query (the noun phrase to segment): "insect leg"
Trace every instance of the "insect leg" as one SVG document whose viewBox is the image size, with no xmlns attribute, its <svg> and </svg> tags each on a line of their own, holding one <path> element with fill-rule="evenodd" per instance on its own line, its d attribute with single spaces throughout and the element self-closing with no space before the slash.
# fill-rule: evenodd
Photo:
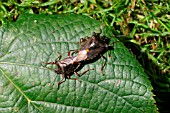
<svg viewBox="0 0 170 113">
<path fill-rule="evenodd" d="M 44 62 L 42 63 L 49 64 L 55 64 L 57 62 Z"/>
<path fill-rule="evenodd" d="M 68 78 L 72 80 L 76 80 L 80 82 L 82 82 L 77 78 Z"/>
<path fill-rule="evenodd" d="M 57 60 L 60 60 L 62 56 L 58 51 L 59 56 L 56 58 L 55 62 L 44 62 L 42 63 L 49 64 L 55 64 L 59 61 Z"/>
<path fill-rule="evenodd" d="M 56 58 L 55 62 L 59 62 L 57 61 L 60 60 L 62 56 L 61 53 L 58 52 L 59 56 Z"/>
<path fill-rule="evenodd" d="M 105 61 L 104 63 L 102 60 L 102 66 L 100 70 L 100 71 L 103 75 L 103 69 L 106 64 L 107 60 L 106 56 L 105 58 L 101 53 L 100 55 L 103 61 L 104 59 Z"/>
<path fill-rule="evenodd" d="M 80 63 L 79 62 L 76 62 L 76 63 L 78 63 L 78 65 L 74 71 L 74 74 L 80 77 L 80 75 L 76 71 L 80 65 Z M 75 63 L 75 62 L 74 62 Z"/>
<path fill-rule="evenodd" d="M 86 39 L 90 38 L 86 36 L 85 38 L 81 38 L 79 44 L 81 44 L 86 41 L 88 40 Z"/>
<path fill-rule="evenodd" d="M 59 90 L 59 85 L 66 80 L 65 75 L 66 74 L 62 74 L 62 78 L 58 83 L 58 88 Z M 65 79 L 64 81 L 62 80 Z"/>
<path fill-rule="evenodd" d="M 69 58 L 70 56 L 70 52 L 73 51 L 71 54 L 73 56 L 74 53 L 78 53 L 78 50 L 69 50 L 68 55 Z"/>
<path fill-rule="evenodd" d="M 88 69 L 84 71 L 80 74 L 79 74 L 76 72 L 73 73 L 80 77 L 81 76 L 87 72 L 91 70 L 94 70 L 94 68 L 88 68 Z"/>
</svg>

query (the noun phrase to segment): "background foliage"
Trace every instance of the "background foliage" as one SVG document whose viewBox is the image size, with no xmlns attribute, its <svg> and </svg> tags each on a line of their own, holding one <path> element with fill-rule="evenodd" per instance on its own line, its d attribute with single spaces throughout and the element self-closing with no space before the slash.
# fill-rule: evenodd
<svg viewBox="0 0 170 113">
<path fill-rule="evenodd" d="M 123 35 L 119 37 L 132 52 L 143 66 L 145 68 L 145 72 L 150 76 L 150 79 L 154 88 L 154 92 L 156 101 L 160 112 L 169 112 L 168 105 L 166 101 L 169 97 L 170 91 L 170 76 L 169 72 L 170 66 L 170 58 L 169 60 L 170 52 L 169 36 L 170 34 L 170 8 L 169 10 L 170 0 L 149 0 L 151 1 L 137 0 L 139 1 L 134 0 L 128 1 L 130 0 L 112 0 L 114 1 L 106 0 L 101 1 L 91 0 L 87 1 L 83 0 L 79 1 L 75 0 L 67 1 L 63 0 L 46 1 L 48 2 L 42 1 L 38 1 L 29 0 L 25 1 L 9 0 L 6 3 L 6 0 L 2 0 L 0 3 L 0 15 L 1 25 L 5 25 L 7 21 L 15 21 L 19 15 L 24 13 L 37 14 L 49 14 L 74 13 L 79 14 L 86 15 L 95 19 L 103 21 L 107 26 L 111 28 L 113 33 L 117 36 Z"/>
</svg>

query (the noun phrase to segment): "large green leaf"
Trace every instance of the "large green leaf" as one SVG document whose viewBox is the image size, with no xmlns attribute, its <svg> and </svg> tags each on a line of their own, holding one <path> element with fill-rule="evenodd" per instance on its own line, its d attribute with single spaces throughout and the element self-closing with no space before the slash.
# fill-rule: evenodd
<svg viewBox="0 0 170 113">
<path fill-rule="evenodd" d="M 58 90 L 57 84 L 61 77 L 43 65 L 42 62 L 54 61 L 57 57 L 59 51 L 63 56 L 64 59 L 67 55 L 68 50 L 78 49 L 80 38 L 87 36 L 91 36 L 91 32 L 102 32 L 102 23 L 85 16 L 77 15 L 23 15 L 15 23 L 11 23 L 0 29 L 0 103 L 0 112 L 4 113 L 15 112 L 20 112 L 24 113 L 28 112 L 35 113 L 41 112 L 46 113 L 52 113 L 56 112 L 60 113 L 69 112 L 82 113 L 89 112 L 98 113 L 102 112 L 127 113 L 149 113 L 156 112 L 156 107 L 154 103 L 153 95 L 151 91 L 152 87 L 147 77 L 139 63 L 135 60 L 129 51 L 124 47 L 122 43 L 118 42 L 113 45 L 114 50 L 111 50 L 111 58 L 108 58 L 107 64 L 103 70 L 104 76 L 99 72 L 103 61 L 100 59 L 93 63 L 85 65 L 78 73 L 82 72 L 88 68 L 95 68 L 77 79 L 82 81 L 81 83 L 77 81 L 68 79 L 60 85 Z M 107 52 L 103 55 L 107 57 Z M 48 66 L 51 68 L 56 68 L 53 66 Z M 72 75 L 73 78 L 78 76 Z M 113 39 L 113 37 L 108 37 Z"/>
</svg>

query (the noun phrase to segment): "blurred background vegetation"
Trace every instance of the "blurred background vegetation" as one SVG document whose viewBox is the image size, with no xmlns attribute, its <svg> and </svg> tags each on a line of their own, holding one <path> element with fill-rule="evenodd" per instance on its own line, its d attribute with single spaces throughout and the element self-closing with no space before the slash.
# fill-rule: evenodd
<svg viewBox="0 0 170 113">
<path fill-rule="evenodd" d="M 151 82 L 153 86 L 153 92 L 155 95 L 156 104 L 159 109 L 159 112 L 164 113 L 168 113 L 170 112 L 168 100 L 170 100 L 170 43 L 170 0 L 0 0 L 0 23 L 1 27 L 9 22 L 16 21 L 19 15 L 27 13 L 32 14 L 47 14 L 45 15 L 54 14 L 76 14 L 85 15 L 95 19 L 103 22 L 111 29 L 113 34 L 119 38 L 140 63 L 143 67 L 145 71 L 148 75 Z"/>
</svg>

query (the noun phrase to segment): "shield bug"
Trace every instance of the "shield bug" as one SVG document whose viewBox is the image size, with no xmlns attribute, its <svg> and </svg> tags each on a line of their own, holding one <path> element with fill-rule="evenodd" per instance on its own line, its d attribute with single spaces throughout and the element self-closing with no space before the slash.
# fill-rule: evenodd
<svg viewBox="0 0 170 113">
<path fill-rule="evenodd" d="M 110 39 L 109 39 L 104 36 L 99 36 L 99 34 L 97 34 L 94 32 L 93 32 L 91 37 L 88 37 L 81 39 L 80 44 L 81 44 L 80 48 L 76 51 L 74 52 L 77 53 L 77 57 L 73 60 L 73 62 L 78 63 L 78 62 L 92 60 L 99 56 L 104 60 L 106 61 L 102 63 L 102 66 L 100 70 L 102 72 L 103 69 L 105 65 L 107 60 L 103 55 L 103 53 L 107 51 L 111 46 L 109 45 Z"/>
<path fill-rule="evenodd" d="M 79 62 L 74 62 L 74 58 L 75 60 L 77 56 L 69 56 L 61 60 L 59 60 L 62 56 L 61 57 L 61 53 L 59 57 L 58 56 L 55 62 L 47 62 L 44 64 L 51 64 L 56 65 L 57 68 L 53 71 L 55 71 L 55 73 L 60 74 L 62 74 L 62 78 L 58 83 L 58 87 L 59 89 L 59 85 L 67 79 L 71 79 L 80 81 L 76 78 L 70 78 L 73 73 L 80 77 L 81 76 L 90 70 L 94 70 L 90 68 L 86 70 L 80 74 L 77 73 L 79 66 L 80 68 L 81 63 Z"/>
</svg>

